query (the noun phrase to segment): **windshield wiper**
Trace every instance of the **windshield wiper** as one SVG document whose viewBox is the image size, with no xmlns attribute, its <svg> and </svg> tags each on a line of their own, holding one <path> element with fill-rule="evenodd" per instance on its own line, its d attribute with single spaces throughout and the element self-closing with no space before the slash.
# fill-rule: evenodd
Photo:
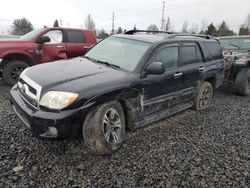
<svg viewBox="0 0 250 188">
<path fill-rule="evenodd" d="M 82 56 L 85 58 L 93 62 L 97 62 L 97 60 L 88 56 Z"/>
<path fill-rule="evenodd" d="M 120 66 L 107 62 L 95 59 L 88 56 L 83 56 L 93 62 L 97 63 L 104 64 L 111 67 L 115 69 L 120 69 Z"/>
<path fill-rule="evenodd" d="M 120 66 L 107 62 L 99 60 L 96 60 L 97 64 L 98 63 L 104 64 L 111 67 L 115 69 L 120 69 Z"/>
</svg>

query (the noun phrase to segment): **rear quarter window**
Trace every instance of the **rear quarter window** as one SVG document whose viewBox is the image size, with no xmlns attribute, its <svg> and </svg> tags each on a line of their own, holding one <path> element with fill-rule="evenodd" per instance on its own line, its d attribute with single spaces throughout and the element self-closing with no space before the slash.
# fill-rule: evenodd
<svg viewBox="0 0 250 188">
<path fill-rule="evenodd" d="M 223 58 L 222 48 L 220 47 L 219 43 L 215 42 L 205 42 L 205 44 L 210 54 L 213 59 L 219 59 Z"/>
<path fill-rule="evenodd" d="M 69 30 L 66 31 L 67 38 L 67 42 L 70 43 L 84 43 L 86 40 L 84 35 L 83 32 L 79 31 Z"/>
</svg>

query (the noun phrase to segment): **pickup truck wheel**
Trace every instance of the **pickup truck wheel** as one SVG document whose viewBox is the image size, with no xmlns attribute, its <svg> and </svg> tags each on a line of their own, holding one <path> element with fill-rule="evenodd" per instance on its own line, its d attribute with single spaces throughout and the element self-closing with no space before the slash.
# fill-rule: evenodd
<svg viewBox="0 0 250 188">
<path fill-rule="evenodd" d="M 193 109 L 198 110 L 203 110 L 209 107 L 213 96 L 213 88 L 211 84 L 212 83 L 210 83 L 206 81 L 204 81 L 200 86 L 197 91 L 195 98 L 194 105 L 193 104 Z"/>
<path fill-rule="evenodd" d="M 14 61 L 9 61 L 4 67 L 2 73 L 3 79 L 6 83 L 10 85 L 14 85 L 17 81 L 22 71 L 28 67 L 29 66 L 26 62 L 18 60 L 12 60 Z"/>
<path fill-rule="evenodd" d="M 246 96 L 248 96 L 250 93 L 250 70 L 249 68 L 245 68 L 243 69 L 237 74 L 234 84 L 234 92 L 239 95 Z"/>
<path fill-rule="evenodd" d="M 123 142 L 125 135 L 125 119 L 123 109 L 119 102 L 115 101 L 103 104 L 97 107 L 97 109 L 87 115 L 83 124 L 83 136 L 85 144 L 93 155 L 104 155 L 111 154 L 115 151 L 119 149 Z"/>
</svg>

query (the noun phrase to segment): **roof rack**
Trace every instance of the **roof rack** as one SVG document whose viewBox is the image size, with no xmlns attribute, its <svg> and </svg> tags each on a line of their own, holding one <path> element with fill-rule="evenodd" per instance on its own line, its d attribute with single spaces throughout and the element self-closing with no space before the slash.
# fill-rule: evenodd
<svg viewBox="0 0 250 188">
<path fill-rule="evenodd" d="M 142 32 L 145 33 L 163 33 L 168 34 L 170 35 L 165 38 L 173 38 L 181 36 L 188 36 L 195 37 L 199 37 L 207 39 L 217 39 L 210 35 L 203 35 L 191 34 L 179 33 L 164 31 L 156 31 L 140 30 L 130 30 L 128 31 L 127 31 L 123 34 L 133 35 L 133 34 Z"/>
<path fill-rule="evenodd" d="M 171 34 L 175 34 L 173 32 L 161 31 L 157 31 L 143 30 L 130 30 L 125 32 L 124 33 L 124 34 L 133 35 L 135 33 L 141 33 L 139 32 L 148 33 L 160 33 Z"/>
</svg>

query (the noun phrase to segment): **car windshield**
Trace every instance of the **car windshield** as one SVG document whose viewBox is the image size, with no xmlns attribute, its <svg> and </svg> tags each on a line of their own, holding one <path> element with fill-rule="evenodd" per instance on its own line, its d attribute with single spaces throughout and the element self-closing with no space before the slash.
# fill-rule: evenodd
<svg viewBox="0 0 250 188">
<path fill-rule="evenodd" d="M 220 38 L 221 44 L 223 48 L 223 49 L 228 50 L 241 50 L 239 49 L 246 50 L 250 50 L 250 37 L 245 37 L 243 38 Z"/>
<path fill-rule="evenodd" d="M 35 30 L 34 30 L 28 33 L 21 37 L 19 38 L 25 40 L 30 40 L 37 36 L 38 34 L 44 30 L 46 30 L 44 28 L 40 28 Z"/>
<path fill-rule="evenodd" d="M 106 62 L 117 66 L 128 71 L 133 71 L 137 66 L 142 57 L 149 47 L 150 43 L 121 38 L 115 37 L 109 37 L 98 44 L 85 55 L 85 56 L 95 60 L 97 61 Z"/>
</svg>

